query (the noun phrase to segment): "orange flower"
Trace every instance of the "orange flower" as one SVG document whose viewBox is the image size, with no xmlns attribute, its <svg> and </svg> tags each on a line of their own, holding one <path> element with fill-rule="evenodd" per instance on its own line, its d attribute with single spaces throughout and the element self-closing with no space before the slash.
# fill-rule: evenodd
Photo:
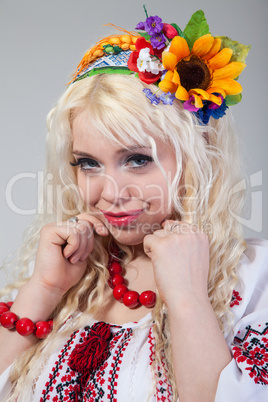
<svg viewBox="0 0 268 402">
<path fill-rule="evenodd" d="M 164 78 L 159 84 L 159 88 L 164 92 L 168 92 L 175 93 L 176 98 L 182 101 L 187 101 L 193 95 L 196 108 L 203 108 L 203 100 L 208 100 L 221 106 L 222 101 L 221 97 L 213 94 L 221 94 L 224 98 L 228 95 L 236 95 L 242 92 L 242 86 L 235 80 L 245 68 L 245 63 L 239 62 L 230 62 L 233 52 L 231 48 L 223 48 L 221 51 L 221 38 L 214 38 L 211 34 L 207 34 L 195 40 L 191 53 L 187 42 L 183 37 L 177 36 L 173 38 L 169 50 L 163 52 L 162 59 L 163 65 L 167 72 Z"/>
</svg>

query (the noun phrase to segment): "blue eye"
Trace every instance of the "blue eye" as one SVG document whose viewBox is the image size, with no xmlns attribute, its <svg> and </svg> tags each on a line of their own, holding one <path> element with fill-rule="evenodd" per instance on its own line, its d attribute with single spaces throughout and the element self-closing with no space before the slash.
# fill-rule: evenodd
<svg viewBox="0 0 268 402">
<path fill-rule="evenodd" d="M 83 158 L 79 159 L 75 162 L 71 162 L 69 163 L 73 166 L 80 166 L 80 169 L 83 170 L 90 170 L 96 168 L 100 167 L 99 166 L 98 162 L 93 159 L 87 158 Z"/>
<path fill-rule="evenodd" d="M 146 166 L 150 163 L 153 162 L 153 158 L 150 156 L 142 154 L 137 154 L 129 156 L 126 161 L 127 166 L 129 166 L 133 168 L 141 168 Z"/>
</svg>

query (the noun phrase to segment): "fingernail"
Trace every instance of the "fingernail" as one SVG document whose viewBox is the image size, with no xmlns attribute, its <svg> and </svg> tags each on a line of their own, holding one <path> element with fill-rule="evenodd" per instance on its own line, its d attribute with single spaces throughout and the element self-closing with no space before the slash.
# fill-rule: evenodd
<svg viewBox="0 0 268 402">
<path fill-rule="evenodd" d="M 75 264 L 77 261 L 78 263 L 79 257 L 75 257 L 71 259 L 71 263 Z"/>
</svg>

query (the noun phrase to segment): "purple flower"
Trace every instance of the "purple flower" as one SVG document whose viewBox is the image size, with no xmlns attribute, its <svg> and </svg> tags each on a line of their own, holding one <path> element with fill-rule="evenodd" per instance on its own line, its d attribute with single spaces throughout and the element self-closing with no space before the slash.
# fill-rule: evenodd
<svg viewBox="0 0 268 402">
<path fill-rule="evenodd" d="M 191 112 L 196 112 L 200 109 L 196 107 L 195 106 L 194 104 L 195 100 L 194 96 L 192 96 L 188 99 L 190 100 L 185 101 L 183 104 L 184 109 L 185 109 Z"/>
<path fill-rule="evenodd" d="M 160 49 L 164 47 L 167 39 L 166 38 L 162 33 L 158 33 L 158 34 L 152 36 L 150 40 L 152 47 L 156 49 Z"/>
<path fill-rule="evenodd" d="M 147 18 L 145 22 L 145 29 L 149 35 L 153 35 L 161 32 L 163 28 L 163 25 L 162 20 L 160 17 L 156 16 L 151 16 Z"/>
<path fill-rule="evenodd" d="M 175 93 L 172 94 L 171 92 L 166 92 L 168 93 L 163 93 L 159 98 L 162 102 L 163 104 L 168 105 L 172 105 L 174 101 L 175 97 Z"/>
<path fill-rule="evenodd" d="M 152 91 L 148 88 L 144 88 L 143 91 L 148 99 L 150 100 L 151 104 L 157 105 L 158 103 L 159 105 L 160 100 L 156 95 L 152 93 Z"/>
<path fill-rule="evenodd" d="M 135 29 L 145 30 L 145 22 L 139 22 L 136 27 Z"/>
</svg>

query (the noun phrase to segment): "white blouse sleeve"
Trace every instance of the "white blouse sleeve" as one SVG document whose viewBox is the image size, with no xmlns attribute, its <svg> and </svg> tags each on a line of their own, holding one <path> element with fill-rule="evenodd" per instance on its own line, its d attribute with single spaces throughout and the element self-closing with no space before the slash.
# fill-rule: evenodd
<svg viewBox="0 0 268 402">
<path fill-rule="evenodd" d="M 240 259 L 237 271 L 239 282 L 234 291 L 231 305 L 234 316 L 234 326 L 232 331 L 228 335 L 226 339 L 233 356 L 232 360 L 223 370 L 219 379 L 215 402 L 254 402 L 252 401 L 264 402 L 268 401 L 268 241 L 257 239 L 247 239 L 247 248 Z"/>
<path fill-rule="evenodd" d="M 10 395 L 11 389 L 11 383 L 9 379 L 9 376 L 12 365 L 11 364 L 0 376 L 0 401 L 4 401 L 7 396 Z"/>
</svg>

